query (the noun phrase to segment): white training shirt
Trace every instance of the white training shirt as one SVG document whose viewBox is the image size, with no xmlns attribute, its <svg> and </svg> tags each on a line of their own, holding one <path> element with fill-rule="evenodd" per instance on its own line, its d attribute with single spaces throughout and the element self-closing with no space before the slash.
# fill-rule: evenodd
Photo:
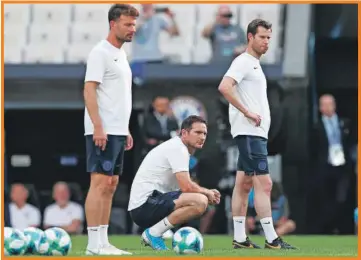
<svg viewBox="0 0 361 260">
<path fill-rule="evenodd" d="M 97 89 L 97 101 L 99 109 L 99 113 L 105 133 L 107 134 L 116 135 L 129 135 L 129 123 L 132 107 L 132 73 L 127 58 L 126 54 L 123 48 L 118 49 L 106 40 L 101 40 L 91 51 L 88 57 L 85 79 L 85 82 L 92 81 L 98 82 L 100 83 Z M 84 124 L 85 130 L 85 135 L 89 135 L 93 134 L 93 124 L 86 108 L 85 110 Z"/>
<path fill-rule="evenodd" d="M 269 105 L 267 95 L 267 85 L 266 78 L 260 65 L 259 60 L 248 53 L 244 52 L 234 60 L 225 75 L 234 79 L 237 83 L 236 89 L 240 101 L 243 106 L 251 112 L 261 115 L 261 125 L 257 128 L 254 122 L 244 116 L 245 115 L 232 105 L 229 103 L 229 119 L 231 127 L 231 133 L 233 137 L 240 135 L 246 135 L 259 136 L 268 139 L 268 134 L 270 126 L 271 120 Z"/>
<path fill-rule="evenodd" d="M 10 215 L 10 219 L 12 227 L 20 230 L 24 230 L 24 229 L 32 226 L 39 227 L 41 223 L 41 217 L 40 210 L 34 206 L 30 204 L 26 203 L 22 208 L 18 208 L 15 203 L 10 203 L 9 206 Z"/>
<path fill-rule="evenodd" d="M 128 209 L 129 211 L 142 205 L 152 193 L 155 189 L 163 193 L 178 190 L 179 186 L 175 174 L 179 172 L 189 172 L 189 164 L 190 156 L 187 148 L 182 141 L 180 137 L 176 136 L 152 149 L 146 156 L 141 164 L 133 181 L 130 194 L 130 199 Z"/>
<path fill-rule="evenodd" d="M 44 217 L 43 224 L 46 226 L 58 226 L 58 227 L 70 225 L 74 220 L 80 220 L 82 223 L 84 220 L 84 215 L 82 206 L 80 204 L 73 202 L 69 202 L 65 207 L 61 208 L 55 203 L 52 204 L 47 207 L 46 208 L 44 212 Z"/>
</svg>

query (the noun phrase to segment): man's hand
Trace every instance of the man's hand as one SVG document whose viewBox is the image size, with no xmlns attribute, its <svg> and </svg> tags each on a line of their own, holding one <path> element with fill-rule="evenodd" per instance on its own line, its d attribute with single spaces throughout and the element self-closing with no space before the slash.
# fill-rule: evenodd
<svg viewBox="0 0 361 260">
<path fill-rule="evenodd" d="M 244 115 L 249 119 L 253 121 L 257 127 L 260 126 L 261 122 L 261 118 L 260 115 L 254 113 L 249 111 L 247 111 Z"/>
<path fill-rule="evenodd" d="M 127 151 L 131 149 L 132 149 L 133 145 L 133 139 L 131 135 L 132 134 L 129 134 L 126 139 L 126 143 L 125 150 Z"/>
<path fill-rule="evenodd" d="M 96 126 L 95 128 L 94 126 L 93 139 L 93 140 L 96 146 L 100 147 L 103 151 L 105 150 L 107 141 L 107 135 L 104 131 L 102 126 Z"/>
<path fill-rule="evenodd" d="M 219 204 L 220 202 L 221 195 L 219 191 L 216 189 L 215 189 L 210 190 L 214 193 L 215 199 L 215 204 Z"/>
</svg>

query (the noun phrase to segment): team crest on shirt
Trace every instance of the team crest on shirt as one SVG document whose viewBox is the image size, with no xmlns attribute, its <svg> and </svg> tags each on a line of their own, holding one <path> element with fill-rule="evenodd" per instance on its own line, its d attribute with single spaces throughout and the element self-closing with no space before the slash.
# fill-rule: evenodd
<svg viewBox="0 0 361 260">
<path fill-rule="evenodd" d="M 170 106 L 175 117 L 178 122 L 179 125 L 181 125 L 182 121 L 189 116 L 194 115 L 200 116 L 206 120 L 207 114 L 206 116 L 206 111 L 204 106 L 200 101 L 193 97 L 189 96 L 179 96 L 175 98 L 170 102 Z"/>
</svg>

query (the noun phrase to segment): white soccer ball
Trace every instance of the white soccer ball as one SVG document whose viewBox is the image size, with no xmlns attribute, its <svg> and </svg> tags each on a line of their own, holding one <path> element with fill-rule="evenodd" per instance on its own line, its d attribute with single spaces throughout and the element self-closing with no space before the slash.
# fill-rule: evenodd
<svg viewBox="0 0 361 260">
<path fill-rule="evenodd" d="M 21 231 L 13 228 L 8 227 L 4 227 L 4 254 L 7 256 L 24 255 L 27 249 L 27 240 L 24 235 Z"/>
<path fill-rule="evenodd" d="M 180 229 L 173 235 L 172 246 L 173 250 L 178 254 L 199 254 L 203 249 L 203 238 L 199 231 L 191 227 L 184 227 Z"/>
<path fill-rule="evenodd" d="M 60 256 L 58 255 L 63 256 L 68 255 L 68 254 L 71 250 L 72 244 L 71 239 L 69 235 L 66 231 L 62 229 L 57 227 L 47 229 L 44 233 L 45 233 L 46 240 L 48 244 L 48 250 L 47 255 Z"/>
<path fill-rule="evenodd" d="M 42 255 L 46 255 L 48 251 L 48 244 L 46 240 L 45 234 L 41 229 L 33 227 L 29 227 L 25 229 L 24 229 L 23 233 L 27 240 L 28 247 L 26 253 L 27 254 Z"/>
</svg>

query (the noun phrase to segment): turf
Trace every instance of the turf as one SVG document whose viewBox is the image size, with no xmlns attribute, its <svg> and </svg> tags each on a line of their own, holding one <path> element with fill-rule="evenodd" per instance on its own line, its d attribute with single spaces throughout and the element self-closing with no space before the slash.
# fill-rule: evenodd
<svg viewBox="0 0 361 260">
<path fill-rule="evenodd" d="M 198 256 L 285 256 L 357 256 L 357 236 L 290 236 L 284 237 L 284 240 L 293 245 L 299 248 L 299 250 L 289 251 L 258 249 L 245 249 L 233 250 L 231 246 L 232 237 L 228 236 L 212 236 L 208 235 L 204 237 L 204 251 Z M 143 247 L 140 243 L 140 236 L 124 235 L 122 236 L 111 236 L 110 239 L 111 243 L 119 248 L 132 252 L 134 256 L 176 256 L 176 254 L 171 250 L 167 252 L 158 252 L 154 251 L 148 247 Z M 77 236 L 72 238 L 73 245 L 72 249 L 71 256 L 79 256 L 84 255 L 85 247 L 88 239 L 84 236 Z M 258 236 L 252 236 L 251 239 L 262 247 L 264 247 L 264 237 Z M 170 247 L 171 241 L 167 240 L 166 244 Z"/>
</svg>

